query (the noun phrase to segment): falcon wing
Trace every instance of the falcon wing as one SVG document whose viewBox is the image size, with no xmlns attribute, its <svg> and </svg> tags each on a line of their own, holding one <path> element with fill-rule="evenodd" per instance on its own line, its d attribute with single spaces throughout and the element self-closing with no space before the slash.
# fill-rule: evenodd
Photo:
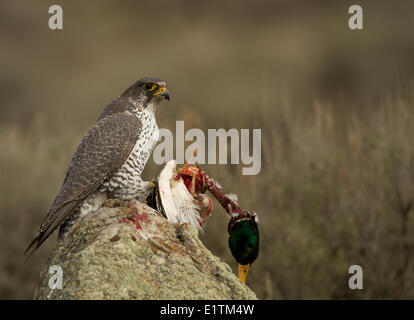
<svg viewBox="0 0 414 320">
<path fill-rule="evenodd" d="M 40 227 L 37 235 L 26 250 L 25 254 L 32 248 L 30 255 L 75 211 L 81 206 L 82 202 L 95 192 L 102 183 L 112 177 L 127 159 L 135 144 L 142 129 L 140 120 L 125 113 L 117 113 L 99 120 L 88 132 L 82 140 L 72 158 L 64 180 L 60 189 L 48 213 L 43 220 Z"/>
</svg>

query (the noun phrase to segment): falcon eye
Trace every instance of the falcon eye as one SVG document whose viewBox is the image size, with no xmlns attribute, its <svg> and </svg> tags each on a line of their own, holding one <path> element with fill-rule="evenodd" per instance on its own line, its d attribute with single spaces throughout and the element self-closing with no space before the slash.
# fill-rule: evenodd
<svg viewBox="0 0 414 320">
<path fill-rule="evenodd" d="M 156 84 L 148 83 L 146 84 L 145 84 L 144 88 L 148 91 L 153 91 L 157 86 Z"/>
</svg>

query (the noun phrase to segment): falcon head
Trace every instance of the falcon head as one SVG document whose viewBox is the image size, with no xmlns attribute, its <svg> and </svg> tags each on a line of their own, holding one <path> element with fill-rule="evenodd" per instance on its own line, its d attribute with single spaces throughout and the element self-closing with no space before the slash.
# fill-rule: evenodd
<svg viewBox="0 0 414 320">
<path fill-rule="evenodd" d="M 168 100 L 170 99 L 169 93 L 166 87 L 166 83 L 161 80 L 156 78 L 144 77 L 139 80 L 129 87 L 122 95 L 132 99 L 139 103 L 144 108 L 149 105 L 157 104 L 165 99 Z"/>
</svg>

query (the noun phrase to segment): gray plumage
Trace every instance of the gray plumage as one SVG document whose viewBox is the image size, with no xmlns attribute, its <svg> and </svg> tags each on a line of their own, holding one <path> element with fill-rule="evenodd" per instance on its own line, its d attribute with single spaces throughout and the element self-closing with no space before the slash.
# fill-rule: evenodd
<svg viewBox="0 0 414 320">
<path fill-rule="evenodd" d="M 95 124 L 86 134 L 77 148 L 71 160 L 62 185 L 50 209 L 41 224 L 37 235 L 27 249 L 25 254 L 33 247 L 32 253 L 61 225 L 60 236 L 68 230 L 79 215 L 95 210 L 105 201 L 107 196 L 126 199 L 137 198 L 142 200 L 149 192 L 149 182 L 142 181 L 141 174 L 148 159 L 158 139 L 158 129 L 155 119 L 155 107 L 163 99 L 169 99 L 169 94 L 163 81 L 153 78 L 142 78 L 131 86 L 119 97 L 110 103 L 105 109 Z"/>
</svg>

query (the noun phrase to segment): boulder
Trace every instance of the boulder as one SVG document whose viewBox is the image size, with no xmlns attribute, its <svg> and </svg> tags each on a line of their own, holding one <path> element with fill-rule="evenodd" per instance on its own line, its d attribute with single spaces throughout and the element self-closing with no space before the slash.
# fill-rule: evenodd
<svg viewBox="0 0 414 320">
<path fill-rule="evenodd" d="M 203 244 L 198 237 L 197 231 L 192 225 L 172 223 L 150 207 L 138 201 L 123 202 L 111 200 L 94 213 L 80 218 L 72 229 L 57 244 L 40 275 L 40 282 L 35 294 L 35 299 L 257 299 L 256 295 L 238 279 L 229 266 L 213 255 Z"/>
</svg>

